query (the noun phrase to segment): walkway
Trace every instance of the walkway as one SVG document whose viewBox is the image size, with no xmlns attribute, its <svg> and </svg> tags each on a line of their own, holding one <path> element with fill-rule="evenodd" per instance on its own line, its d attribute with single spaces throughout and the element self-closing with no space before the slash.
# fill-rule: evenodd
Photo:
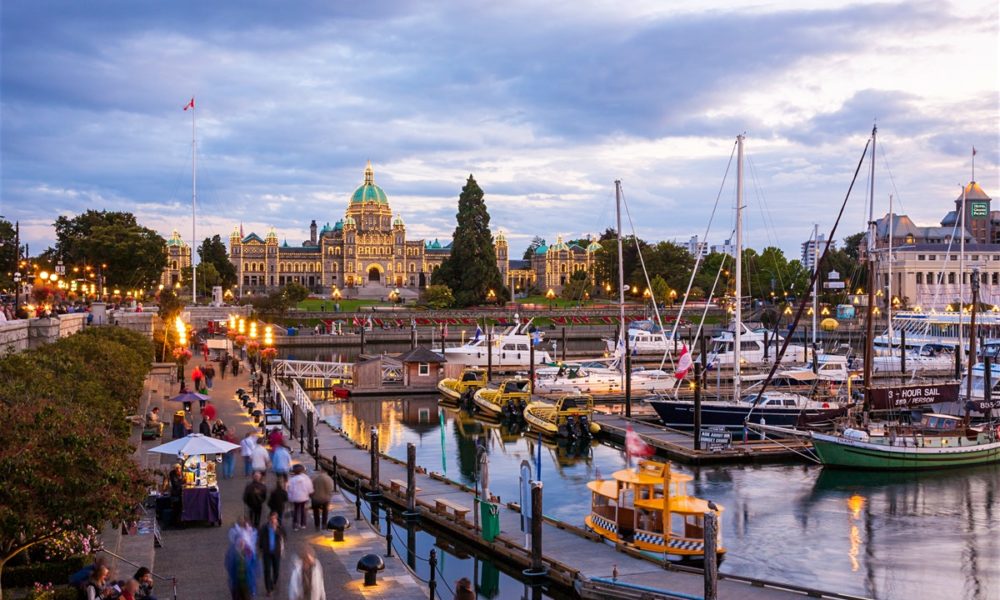
<svg viewBox="0 0 1000 600">
<path fill-rule="evenodd" d="M 156 573 L 178 577 L 178 598 L 228 598 L 229 594 L 223 562 L 228 545 L 227 530 L 245 512 L 241 494 L 248 480 L 243 477 L 241 460 L 237 459 L 236 477 L 218 482 L 222 500 L 222 527 L 194 525 L 179 529 L 163 529 L 162 534 L 163 547 L 156 551 L 155 568 Z M 347 534 L 350 551 L 336 550 L 330 545 L 328 534 L 309 528 L 295 532 L 289 527 L 287 545 L 282 561 L 280 578 L 274 598 L 286 598 L 292 559 L 300 548 L 306 545 L 312 546 L 324 570 L 325 585 L 328 598 L 414 600 L 427 598 L 427 591 L 412 577 L 398 558 L 384 559 L 387 567 L 380 576 L 378 588 L 361 590 L 361 574 L 354 570 L 359 557 L 369 553 L 385 555 L 385 542 L 363 523 L 357 523 Z M 240 387 L 249 388 L 248 373 L 241 373 L 238 377 L 215 378 L 211 395 L 219 417 L 239 439 L 250 429 L 257 429 L 235 397 L 235 390 Z M 353 505 L 348 505 L 341 495 L 335 495 L 330 514 L 345 513 L 353 518 Z M 160 405 L 166 422 L 179 406 L 166 400 L 162 396 L 153 400 L 153 405 Z M 298 444 L 292 444 L 294 462 L 302 462 L 312 477 L 314 462 L 307 456 L 298 454 Z M 150 447 L 170 440 L 169 424 L 161 441 L 143 443 Z M 161 469 L 166 472 L 175 460 L 163 456 Z M 168 597 L 165 582 L 157 585 L 159 598 Z M 262 574 L 258 576 L 258 597 L 264 597 Z M 188 365 L 187 372 L 204 363 L 199 359 Z M 196 429 L 200 418 L 197 407 L 192 412 Z M 268 488 L 273 486 L 274 478 L 271 474 L 267 479 Z M 285 517 L 285 524 L 290 523 L 290 517 Z"/>
</svg>

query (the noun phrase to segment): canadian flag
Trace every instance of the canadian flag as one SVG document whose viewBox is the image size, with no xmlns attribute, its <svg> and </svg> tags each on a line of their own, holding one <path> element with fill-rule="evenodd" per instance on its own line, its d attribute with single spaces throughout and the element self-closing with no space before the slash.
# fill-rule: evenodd
<svg viewBox="0 0 1000 600">
<path fill-rule="evenodd" d="M 186 111 L 189 109 L 194 109 L 195 107 L 195 100 L 193 96 L 190 101 L 185 106 L 183 110 Z"/>
<path fill-rule="evenodd" d="M 684 379 L 687 373 L 692 368 L 692 359 L 685 343 L 682 347 L 682 350 L 679 357 L 674 374 L 675 378 L 679 380 Z"/>
<path fill-rule="evenodd" d="M 625 440 L 626 451 L 630 456 L 641 457 L 650 456 L 655 453 L 654 448 L 644 442 L 638 434 L 634 430 L 631 424 L 629 424 L 626 431 Z"/>
</svg>

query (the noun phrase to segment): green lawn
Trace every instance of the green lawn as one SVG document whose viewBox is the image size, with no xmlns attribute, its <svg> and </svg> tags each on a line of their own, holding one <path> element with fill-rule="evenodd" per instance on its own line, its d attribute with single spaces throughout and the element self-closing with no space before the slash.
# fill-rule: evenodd
<svg viewBox="0 0 1000 600">
<path fill-rule="evenodd" d="M 550 300 L 543 295 L 537 295 L 515 300 L 519 304 L 533 304 L 542 307 L 565 308 L 575 307 L 579 305 L 587 306 L 593 302 L 589 301 L 579 302 L 575 300 L 561 298 L 557 297 Z"/>
<path fill-rule="evenodd" d="M 385 306 L 391 304 L 387 302 L 373 300 L 341 299 L 339 302 L 341 312 L 356 312 L 360 307 L 379 306 Z M 297 304 L 297 308 L 304 311 L 320 311 L 325 307 L 326 311 L 333 311 L 336 302 L 332 300 L 325 300 L 313 298 L 309 298 Z"/>
</svg>

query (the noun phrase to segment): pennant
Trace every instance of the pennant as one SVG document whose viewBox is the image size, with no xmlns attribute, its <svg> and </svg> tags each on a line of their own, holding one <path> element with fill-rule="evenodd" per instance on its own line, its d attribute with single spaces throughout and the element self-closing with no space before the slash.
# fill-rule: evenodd
<svg viewBox="0 0 1000 600">
<path fill-rule="evenodd" d="M 480 326 L 477 323 L 477 325 L 473 342 L 474 341 L 478 341 L 481 336 L 483 332 Z"/>
<path fill-rule="evenodd" d="M 630 456 L 641 457 L 651 456 L 655 453 L 655 449 L 643 441 L 641 437 L 635 432 L 631 424 L 629 424 L 626 431 L 625 440 L 626 451 Z"/>
<path fill-rule="evenodd" d="M 692 358 L 685 343 L 682 348 L 677 364 L 674 375 L 676 379 L 680 380 L 685 378 L 686 375 L 692 366 Z"/>
<path fill-rule="evenodd" d="M 975 156 L 977 153 L 976 149 L 973 145 L 972 150 L 972 156 Z"/>
<path fill-rule="evenodd" d="M 194 109 L 195 107 L 195 100 L 193 96 L 190 101 L 185 106 L 182 110 L 186 111 L 189 109 Z"/>
</svg>

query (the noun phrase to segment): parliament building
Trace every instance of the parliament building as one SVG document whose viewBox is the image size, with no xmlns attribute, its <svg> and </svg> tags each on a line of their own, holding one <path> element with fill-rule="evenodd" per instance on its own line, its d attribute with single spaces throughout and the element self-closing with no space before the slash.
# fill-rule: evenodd
<svg viewBox="0 0 1000 600">
<path fill-rule="evenodd" d="M 404 297 L 413 297 L 430 282 L 432 274 L 451 253 L 451 243 L 407 239 L 405 223 L 399 214 L 393 215 L 385 192 L 376 183 L 370 161 L 364 170 L 364 182 L 352 194 L 344 217 L 333 224 L 327 223 L 319 228 L 315 220 L 311 221 L 309 238 L 298 245 L 281 244 L 273 227 L 263 238 L 253 232 L 244 236 L 237 225 L 230 237 L 229 256 L 239 277 L 236 292 L 239 296 L 267 293 L 292 282 L 299 283 L 314 293 L 326 296 L 339 294 L 344 297 L 385 298 L 394 290 Z M 523 292 L 534 287 L 544 290 L 551 288 L 558 293 L 575 270 L 593 271 L 593 252 L 601 248 L 599 244 L 592 243 L 585 247 L 563 243 L 561 237 L 555 245 L 540 247 L 530 261 L 510 260 L 507 240 L 501 231 L 494 238 L 498 267 L 511 293 Z"/>
</svg>

